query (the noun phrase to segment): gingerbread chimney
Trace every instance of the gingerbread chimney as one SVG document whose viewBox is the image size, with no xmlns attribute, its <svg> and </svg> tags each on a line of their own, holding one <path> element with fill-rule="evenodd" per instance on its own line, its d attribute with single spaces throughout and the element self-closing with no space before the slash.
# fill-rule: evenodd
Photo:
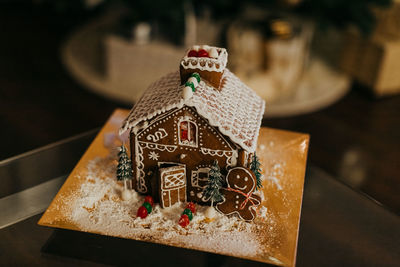
<svg viewBox="0 0 400 267">
<path fill-rule="evenodd" d="M 195 45 L 188 50 L 185 55 L 182 59 L 180 63 L 180 72 L 181 84 L 185 84 L 187 80 L 191 77 L 191 74 L 196 72 L 199 73 L 200 77 L 214 87 L 215 89 L 220 90 L 222 77 L 227 64 L 227 60 L 228 56 L 226 49 L 204 45 L 200 46 L 199 45 Z"/>
</svg>

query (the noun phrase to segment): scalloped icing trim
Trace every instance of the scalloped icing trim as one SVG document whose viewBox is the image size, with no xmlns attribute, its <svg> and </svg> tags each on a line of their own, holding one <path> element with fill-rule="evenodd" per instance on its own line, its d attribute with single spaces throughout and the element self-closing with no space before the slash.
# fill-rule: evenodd
<svg viewBox="0 0 400 267">
<path fill-rule="evenodd" d="M 202 71 L 208 71 L 223 72 L 226 67 L 227 63 L 228 54 L 225 48 L 219 48 L 215 47 L 219 53 L 219 57 L 215 59 L 214 58 L 198 57 L 188 57 L 187 55 L 190 50 L 186 51 L 185 56 L 186 54 L 186 56 L 182 58 L 180 65 L 185 69 L 198 69 Z"/>
</svg>

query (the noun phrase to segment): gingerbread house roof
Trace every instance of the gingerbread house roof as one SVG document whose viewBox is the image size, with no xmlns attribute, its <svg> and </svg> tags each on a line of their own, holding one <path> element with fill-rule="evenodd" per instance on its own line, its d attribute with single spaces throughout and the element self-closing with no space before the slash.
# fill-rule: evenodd
<svg viewBox="0 0 400 267">
<path fill-rule="evenodd" d="M 160 114 L 175 108 L 180 108 L 185 105 L 195 108 L 199 115 L 207 119 L 210 125 L 218 128 L 221 133 L 227 136 L 234 142 L 244 149 L 249 152 L 254 152 L 256 147 L 259 132 L 265 106 L 265 102 L 250 88 L 243 83 L 243 82 L 226 68 L 223 77 L 222 89 L 218 91 L 208 84 L 202 81 L 196 88 L 196 90 L 191 98 L 185 101 L 182 96 L 184 85 L 180 85 L 180 77 L 179 72 L 170 73 L 160 79 L 152 84 L 133 108 L 120 129 L 120 134 L 135 127 L 145 120 L 151 119 Z"/>
</svg>

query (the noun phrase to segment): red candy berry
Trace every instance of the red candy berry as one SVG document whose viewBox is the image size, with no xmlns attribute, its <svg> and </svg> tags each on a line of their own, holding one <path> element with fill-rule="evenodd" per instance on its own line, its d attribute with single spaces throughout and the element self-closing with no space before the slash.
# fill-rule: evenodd
<svg viewBox="0 0 400 267">
<path fill-rule="evenodd" d="M 138 209 L 137 216 L 143 219 L 147 217 L 148 213 L 147 209 L 143 206 L 142 206 Z"/>
<path fill-rule="evenodd" d="M 190 221 L 188 216 L 185 214 L 183 214 L 179 220 L 179 222 L 178 222 L 180 226 L 184 228 L 188 225 L 189 225 Z"/>
<path fill-rule="evenodd" d="M 197 53 L 197 57 L 209 57 L 209 53 L 204 49 L 200 49 Z"/>
<path fill-rule="evenodd" d="M 195 204 L 193 202 L 189 202 L 186 207 L 188 209 L 190 209 L 193 214 L 196 212 Z"/>
<path fill-rule="evenodd" d="M 152 197 L 150 196 L 146 196 L 144 200 L 144 202 L 145 202 L 149 203 L 153 208 L 154 205 L 154 201 Z"/>
<path fill-rule="evenodd" d="M 197 57 L 198 56 L 198 52 L 195 50 L 190 50 L 188 54 L 189 57 Z"/>
</svg>

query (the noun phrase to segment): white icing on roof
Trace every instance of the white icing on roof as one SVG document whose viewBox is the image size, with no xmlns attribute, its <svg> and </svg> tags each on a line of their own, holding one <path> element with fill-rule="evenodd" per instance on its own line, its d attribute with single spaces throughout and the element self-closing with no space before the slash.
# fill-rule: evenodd
<svg viewBox="0 0 400 267">
<path fill-rule="evenodd" d="M 237 77 L 227 69 L 225 69 L 221 91 L 216 90 L 211 86 L 202 81 L 200 83 L 192 97 L 185 102 L 182 98 L 183 86 L 180 85 L 180 77 L 179 72 L 170 73 L 160 79 L 151 85 L 145 92 L 141 99 L 137 102 L 124 122 L 120 130 L 120 134 L 136 126 L 143 121 L 150 119 L 166 111 L 176 108 L 180 108 L 185 105 L 195 108 L 199 114 L 208 120 L 211 125 L 218 128 L 220 132 L 227 136 L 234 142 L 249 152 L 254 152 L 256 147 L 260 127 L 265 107 L 265 102 L 251 89 L 247 86 Z"/>
</svg>

